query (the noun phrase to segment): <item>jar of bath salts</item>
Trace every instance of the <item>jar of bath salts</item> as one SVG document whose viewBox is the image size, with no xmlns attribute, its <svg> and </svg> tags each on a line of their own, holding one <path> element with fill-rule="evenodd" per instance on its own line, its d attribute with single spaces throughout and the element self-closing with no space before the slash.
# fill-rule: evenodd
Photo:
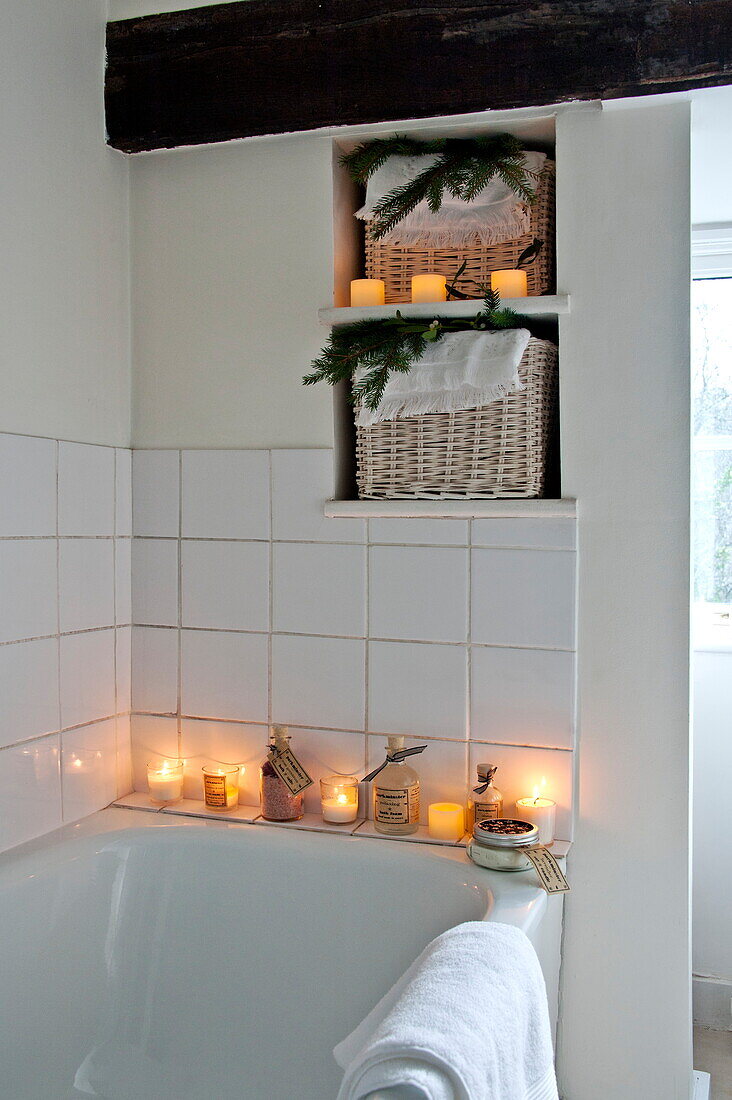
<svg viewBox="0 0 732 1100">
<path fill-rule="evenodd" d="M 260 767 L 260 804 L 262 816 L 268 821 L 296 821 L 304 816 L 304 798 L 302 793 L 292 794 L 289 788 L 277 773 L 268 756 Z M 285 727 L 275 726 L 270 737 L 270 751 L 282 752 L 289 747 L 290 737 Z"/>
<path fill-rule="evenodd" d="M 467 853 L 473 862 L 488 869 L 503 871 L 523 871 L 532 867 L 532 863 L 526 855 L 524 849 L 537 845 L 539 836 L 537 827 L 531 823 L 513 819 L 491 819 L 475 822 L 472 839 L 468 842 Z"/>
</svg>

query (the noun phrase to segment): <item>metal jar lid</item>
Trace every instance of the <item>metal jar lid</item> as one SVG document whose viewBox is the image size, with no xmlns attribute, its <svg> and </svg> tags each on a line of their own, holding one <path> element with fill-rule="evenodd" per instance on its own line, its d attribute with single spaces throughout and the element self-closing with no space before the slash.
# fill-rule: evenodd
<svg viewBox="0 0 732 1100">
<path fill-rule="evenodd" d="M 488 819 L 475 823 L 473 830 L 473 836 L 479 842 L 490 846 L 511 849 L 522 847 L 536 843 L 539 837 L 538 828 L 531 823 L 515 819 L 502 819 Z"/>
</svg>

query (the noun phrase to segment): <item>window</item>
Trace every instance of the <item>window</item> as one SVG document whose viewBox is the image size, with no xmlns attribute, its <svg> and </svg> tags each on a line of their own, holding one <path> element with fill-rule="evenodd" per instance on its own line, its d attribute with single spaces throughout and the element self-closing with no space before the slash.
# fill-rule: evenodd
<svg viewBox="0 0 732 1100">
<path fill-rule="evenodd" d="M 727 646 L 732 640 L 732 437 L 732 277 L 699 277 L 692 283 L 692 414 L 693 436 L 692 465 L 693 528 L 692 541 L 695 642 L 703 648 L 718 642 Z"/>
</svg>

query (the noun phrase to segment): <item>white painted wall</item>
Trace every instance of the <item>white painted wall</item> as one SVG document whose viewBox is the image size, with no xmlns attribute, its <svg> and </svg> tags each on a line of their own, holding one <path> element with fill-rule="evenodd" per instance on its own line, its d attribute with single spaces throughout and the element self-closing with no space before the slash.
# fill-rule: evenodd
<svg viewBox="0 0 732 1100">
<path fill-rule="evenodd" d="M 330 140 L 313 134 L 134 157 L 131 165 L 133 253 L 134 381 L 133 442 L 135 446 L 190 447 L 332 446 L 332 400 L 328 387 L 303 388 L 299 381 L 328 332 L 318 324 L 317 309 L 332 302 L 332 177 Z"/>
<path fill-rule="evenodd" d="M 732 773 L 732 650 L 696 651 L 694 655 L 694 799 L 693 954 L 695 1019 L 708 1026 L 731 1029 L 730 999 L 732 995 L 732 938 L 730 934 L 730 914 L 732 910 L 732 805 L 730 798 L 730 777 Z"/>
<path fill-rule="evenodd" d="M 109 0 L 109 20 L 119 20 L 139 17 L 166 12 L 174 12 L 194 8 L 209 6 L 213 4 L 236 2 L 234 0 Z"/>
<path fill-rule="evenodd" d="M 129 356 L 127 166 L 124 156 L 105 148 L 102 94 L 106 4 L 100 0 L 12 0 L 4 5 L 0 52 L 0 141 L 3 151 L 0 179 L 0 237 L 3 242 L 3 263 L 0 272 L 0 370 L 3 379 L 0 430 L 120 445 L 129 443 Z"/>
<path fill-rule="evenodd" d="M 730 139 L 732 112 L 732 86 L 701 90 L 692 94 L 692 222 L 697 224 L 732 221 L 732 189 L 729 184 L 732 177 L 732 143 Z"/>
<path fill-rule="evenodd" d="M 573 891 L 567 901 L 559 1061 L 564 1100 L 682 1100 L 690 1091 L 688 792 L 689 416 L 689 104 L 682 100 L 612 104 L 601 114 L 569 114 L 559 119 L 557 141 L 559 286 L 572 294 L 572 312 L 560 325 L 563 493 L 578 498 L 579 619 L 578 624 L 579 813 L 570 868 Z"/>
</svg>

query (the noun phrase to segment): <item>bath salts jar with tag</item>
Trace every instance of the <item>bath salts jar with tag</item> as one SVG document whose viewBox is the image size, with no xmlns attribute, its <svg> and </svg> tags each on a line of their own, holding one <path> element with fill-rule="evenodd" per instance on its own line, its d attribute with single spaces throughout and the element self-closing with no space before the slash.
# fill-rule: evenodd
<svg viewBox="0 0 732 1100">
<path fill-rule="evenodd" d="M 473 829 L 473 836 L 467 847 L 467 853 L 473 862 L 488 869 L 502 871 L 524 871 L 533 866 L 524 849 L 537 845 L 539 838 L 538 829 L 531 823 L 514 819 L 488 819 L 476 823 Z"/>
<path fill-rule="evenodd" d="M 301 819 L 304 814 L 304 797 L 302 792 L 294 794 L 277 772 L 270 759 L 273 752 L 284 752 L 289 749 L 290 737 L 284 727 L 276 726 L 273 730 L 270 740 L 270 753 L 260 766 L 260 804 L 262 816 L 267 821 L 293 821 Z"/>
</svg>

